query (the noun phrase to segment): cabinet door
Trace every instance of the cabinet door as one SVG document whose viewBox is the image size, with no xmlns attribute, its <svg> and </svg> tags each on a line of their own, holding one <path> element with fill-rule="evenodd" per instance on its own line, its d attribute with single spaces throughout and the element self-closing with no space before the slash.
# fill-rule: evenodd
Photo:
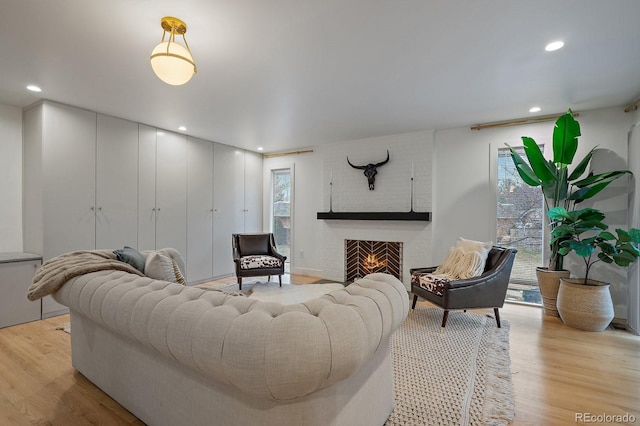
<svg viewBox="0 0 640 426">
<path fill-rule="evenodd" d="M 157 134 L 156 161 L 156 248 L 172 247 L 178 250 L 187 263 L 187 224 L 187 145 L 186 136 L 158 130 Z M 184 274 L 188 277 L 189 270 Z"/>
<path fill-rule="evenodd" d="M 116 249 L 124 246 L 137 247 L 138 197 L 138 124 L 128 121 L 98 114 L 97 120 L 96 223 L 96 249 Z"/>
<path fill-rule="evenodd" d="M 200 282 L 213 278 L 213 146 L 211 142 L 189 137 L 187 149 L 187 267 L 190 282 Z"/>
<path fill-rule="evenodd" d="M 138 244 L 137 246 L 139 250 L 151 250 L 156 248 L 156 135 L 156 129 L 151 127 L 140 124 L 138 127 L 138 235 Z"/>
<path fill-rule="evenodd" d="M 27 261 L 0 263 L 0 287 L 4 295 L 0 299 L 0 328 L 41 319 L 41 300 L 29 301 L 25 296 L 35 274 L 36 269 L 40 266 L 41 261 Z"/>
<path fill-rule="evenodd" d="M 70 251 L 95 248 L 95 205 L 96 113 L 45 101 L 43 108 L 42 148 L 43 228 L 43 256 L 45 260 Z"/>
<path fill-rule="evenodd" d="M 234 149 L 234 169 L 233 173 L 234 177 L 233 184 L 234 191 L 235 219 L 233 231 L 237 233 L 245 233 L 245 228 L 244 219 L 246 211 L 244 200 L 244 171 L 245 151 L 238 149 Z"/>
<path fill-rule="evenodd" d="M 236 230 L 236 219 L 238 207 L 236 201 L 238 189 L 235 182 L 236 176 L 237 149 L 222 144 L 214 143 L 214 215 L 213 272 L 214 278 L 234 274 L 234 267 L 231 249 L 231 236 Z"/>
<path fill-rule="evenodd" d="M 263 158 L 261 154 L 246 151 L 244 155 L 244 225 L 244 229 L 246 233 L 257 232 L 263 232 L 262 216 L 263 200 Z"/>
</svg>

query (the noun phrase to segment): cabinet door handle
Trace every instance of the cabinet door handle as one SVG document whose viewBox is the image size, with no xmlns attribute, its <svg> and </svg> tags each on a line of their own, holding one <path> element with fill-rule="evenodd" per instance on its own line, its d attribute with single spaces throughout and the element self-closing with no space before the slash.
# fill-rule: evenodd
<svg viewBox="0 0 640 426">
<path fill-rule="evenodd" d="M 102 211 L 102 207 L 101 206 L 97 208 L 99 209 L 97 210 Z"/>
<path fill-rule="evenodd" d="M 91 211 L 95 211 L 95 207 L 93 206 L 91 206 L 90 209 Z"/>
</svg>

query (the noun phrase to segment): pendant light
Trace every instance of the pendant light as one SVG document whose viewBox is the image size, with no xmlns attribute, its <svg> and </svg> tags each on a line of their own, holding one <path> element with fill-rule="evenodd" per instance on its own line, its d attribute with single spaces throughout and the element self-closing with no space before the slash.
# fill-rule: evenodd
<svg viewBox="0 0 640 426">
<path fill-rule="evenodd" d="M 165 17 L 161 19 L 161 26 L 163 30 L 161 42 L 153 49 L 150 59 L 153 70 L 159 79 L 168 84 L 173 85 L 181 85 L 187 83 L 197 71 L 196 65 L 184 35 L 187 30 L 186 24 L 179 19 L 172 17 Z M 184 42 L 184 47 L 175 41 L 176 34 L 182 35 Z M 167 41 L 164 40 L 168 33 Z"/>
</svg>

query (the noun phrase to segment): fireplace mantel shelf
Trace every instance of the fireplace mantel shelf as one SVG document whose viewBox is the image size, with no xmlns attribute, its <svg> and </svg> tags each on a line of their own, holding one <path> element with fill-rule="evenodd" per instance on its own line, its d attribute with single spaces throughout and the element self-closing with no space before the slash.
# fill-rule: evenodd
<svg viewBox="0 0 640 426">
<path fill-rule="evenodd" d="M 317 219 L 332 220 L 380 220 L 403 221 L 431 221 L 431 212 L 416 212 L 410 211 L 412 212 L 317 212 Z"/>
</svg>

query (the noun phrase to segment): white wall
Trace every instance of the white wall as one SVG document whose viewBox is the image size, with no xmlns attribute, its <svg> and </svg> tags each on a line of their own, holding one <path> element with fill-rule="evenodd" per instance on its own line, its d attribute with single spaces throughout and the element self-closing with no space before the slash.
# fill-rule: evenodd
<svg viewBox="0 0 640 426">
<path fill-rule="evenodd" d="M 431 211 L 431 192 L 433 131 L 412 133 L 347 141 L 316 147 L 313 153 L 269 158 L 264 159 L 265 205 L 265 224 L 270 224 L 270 200 L 271 170 L 294 166 L 294 218 L 292 264 L 294 273 L 304 273 L 342 282 L 344 278 L 344 239 L 355 239 L 404 242 L 404 266 L 403 277 L 407 288 L 410 281 L 409 268 L 431 265 L 431 224 L 426 222 L 317 220 L 317 212 L 329 211 L 330 199 L 329 181 L 333 181 L 332 206 L 334 212 L 362 211 L 366 212 L 383 211 L 408 212 L 411 207 L 410 182 L 412 167 L 414 171 L 414 211 Z M 361 165 L 380 162 L 385 159 L 387 148 L 391 154 L 389 163 L 379 167 L 374 190 L 370 191 L 362 170 L 351 169 L 346 160 L 347 155 L 353 164 Z"/>
<path fill-rule="evenodd" d="M 0 104 L 0 185 L 1 191 L 0 200 L 0 252 L 19 252 L 23 250 L 22 237 L 22 110 L 19 108 Z"/>
<path fill-rule="evenodd" d="M 264 173 L 263 178 L 264 192 L 263 223 L 265 227 L 264 232 L 270 232 L 272 208 L 271 203 L 272 170 L 290 168 L 292 172 L 293 190 L 292 195 L 293 214 L 291 259 L 292 273 L 313 276 L 322 277 L 321 263 L 322 251 L 322 230 L 316 218 L 316 212 L 321 211 L 322 201 L 322 155 L 317 152 L 307 153 L 268 158 L 264 157 L 263 164 Z"/>
<path fill-rule="evenodd" d="M 461 128 L 438 131 L 435 135 L 434 190 L 433 253 L 436 264 L 442 261 L 458 236 L 486 241 L 495 241 L 496 221 L 496 166 L 497 150 L 507 143 L 513 146 L 521 146 L 521 136 L 530 136 L 550 150 L 554 123 L 550 122 L 489 129 L 477 131 Z M 627 144 L 627 133 L 633 123 L 633 115 L 625 114 L 622 108 L 610 108 L 601 110 L 580 112 L 579 121 L 582 133 L 576 159 L 581 159 L 596 144 L 601 150 L 593 157 L 592 164 L 597 173 L 609 170 L 626 168 Z M 607 213 L 607 223 L 613 230 L 617 226 L 626 227 L 628 179 L 622 178 L 589 203 L 585 202 L 583 207 L 594 206 Z M 596 265 L 589 277 L 610 281 L 617 317 L 626 318 L 626 269 L 604 268 Z M 583 274 L 578 260 L 569 258 L 564 265 L 577 276 Z"/>
<path fill-rule="evenodd" d="M 425 131 L 349 141 L 323 146 L 320 150 L 324 153 L 323 182 L 323 211 L 329 211 L 330 180 L 332 184 L 333 212 L 409 212 L 411 208 L 411 178 L 413 169 L 414 182 L 413 209 L 418 212 L 431 212 L 433 131 Z M 344 281 L 344 239 L 403 242 L 403 281 L 406 288 L 410 289 L 410 268 L 431 266 L 432 227 L 430 222 L 325 220 L 321 222 L 324 248 L 323 261 L 323 273 L 325 278 L 337 281 Z M 382 162 L 386 157 L 387 149 L 390 153 L 390 162 L 378 168 L 374 190 L 369 190 L 368 182 L 362 171 L 352 168 L 347 162 L 347 156 L 352 164 L 359 165 Z"/>
<path fill-rule="evenodd" d="M 521 146 L 521 136 L 526 135 L 545 145 L 550 154 L 554 122 L 473 131 L 467 127 L 435 131 L 429 131 L 342 142 L 314 148 L 315 153 L 265 159 L 265 224 L 270 224 L 270 170 L 295 165 L 295 202 L 293 267 L 295 271 L 342 282 L 344 261 L 343 242 L 344 238 L 398 241 L 405 242 L 404 277 L 407 286 L 409 275 L 407 268 L 440 264 L 458 236 L 485 241 L 495 241 L 496 221 L 497 150 L 506 144 Z M 600 148 L 591 163 L 596 172 L 627 167 L 627 133 L 636 118 L 633 114 L 625 114 L 620 107 L 593 111 L 579 111 L 582 134 L 576 158 L 581 159 L 595 144 Z M 415 211 L 433 211 L 432 223 L 380 221 L 324 221 L 316 219 L 316 211 L 329 211 L 329 180 L 333 181 L 332 211 L 407 211 L 410 207 L 409 181 L 412 163 L 415 171 Z M 584 206 L 594 206 L 606 212 L 609 227 L 626 226 L 628 179 L 622 178 Z M 616 317 L 625 318 L 627 298 L 626 270 L 597 265 L 590 276 L 595 279 L 605 279 L 612 283 L 611 290 L 616 308 Z M 346 162 L 347 154 L 354 165 L 383 161 L 388 147 L 392 161 L 380 168 L 374 191 L 368 191 L 366 180 L 361 171 L 352 169 Z M 567 265 L 579 276 L 582 272 L 579 260 L 568 258 Z"/>
</svg>

